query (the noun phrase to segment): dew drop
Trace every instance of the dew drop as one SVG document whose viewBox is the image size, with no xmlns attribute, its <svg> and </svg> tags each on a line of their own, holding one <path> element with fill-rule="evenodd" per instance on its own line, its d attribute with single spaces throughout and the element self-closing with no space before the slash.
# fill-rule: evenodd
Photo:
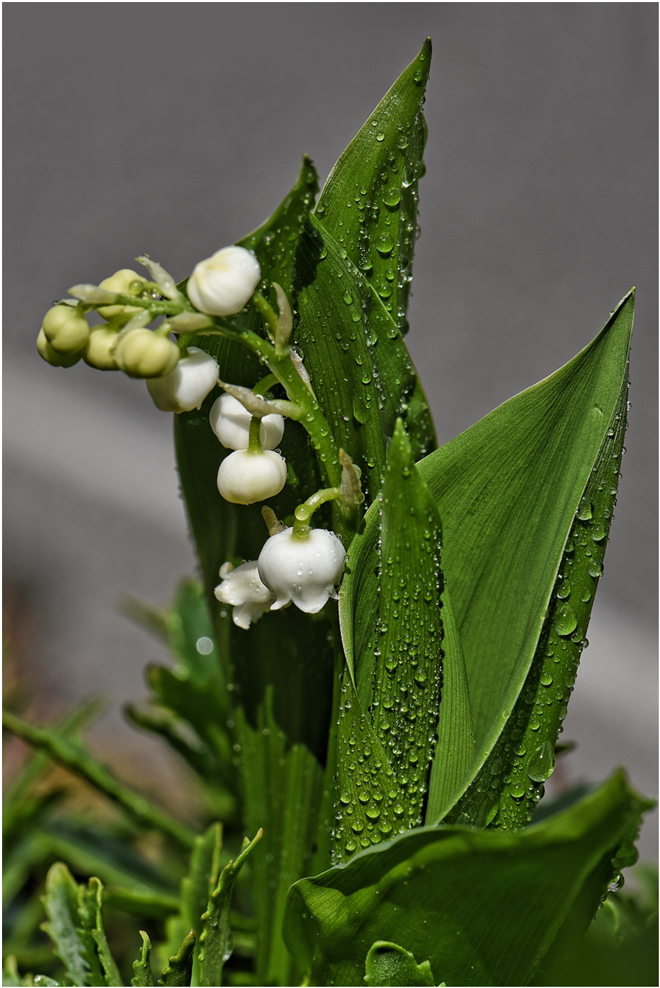
<svg viewBox="0 0 660 988">
<path fill-rule="evenodd" d="M 576 613 L 569 603 L 564 603 L 557 611 L 554 618 L 554 625 L 555 629 L 560 636 L 566 636 L 571 634 L 577 626 L 578 620 Z"/>
</svg>

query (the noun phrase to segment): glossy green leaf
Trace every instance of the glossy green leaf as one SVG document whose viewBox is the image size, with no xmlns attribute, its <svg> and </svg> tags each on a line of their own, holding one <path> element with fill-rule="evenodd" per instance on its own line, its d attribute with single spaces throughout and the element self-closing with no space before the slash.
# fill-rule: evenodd
<svg viewBox="0 0 660 988">
<path fill-rule="evenodd" d="M 360 711 L 368 712 L 372 737 L 353 717 L 339 716 L 339 770 L 341 795 L 357 795 L 359 801 L 342 808 L 344 825 L 337 828 L 339 857 L 346 857 L 346 847 L 356 843 L 349 833 L 357 819 L 365 825 L 358 838 L 383 839 L 420 822 L 430 760 L 435 753 L 430 803 L 438 807 L 449 799 L 467 770 L 473 755 L 471 717 L 462 652 L 448 594 L 443 593 L 440 557 L 441 529 L 437 508 L 415 467 L 410 446 L 400 421 L 391 443 L 382 492 L 367 513 L 362 531 L 353 541 L 340 594 L 340 614 L 343 643 L 348 665 L 354 677 Z M 374 751 L 361 786 L 342 763 L 352 750 L 366 761 L 365 748 Z M 393 787 L 390 778 L 379 779 L 373 768 L 377 749 L 383 772 L 394 773 L 398 784 Z M 376 784 L 382 795 L 377 805 L 365 797 Z"/>
<path fill-rule="evenodd" d="M 132 965 L 134 973 L 131 983 L 132 988 L 150 988 L 154 985 L 153 976 L 151 965 L 151 942 L 147 933 L 143 931 L 139 931 L 142 939 L 141 955 Z"/>
<path fill-rule="evenodd" d="M 368 714 L 369 725 L 380 745 L 368 754 L 373 745 L 368 737 L 357 747 L 354 719 L 339 717 L 340 763 L 351 754 L 341 752 L 345 741 L 368 765 L 366 778 L 357 791 L 357 799 L 344 809 L 344 826 L 338 826 L 338 846 L 344 853 L 356 814 L 366 813 L 364 840 L 381 840 L 383 823 L 392 823 L 394 834 L 421 822 L 422 807 L 438 715 L 442 669 L 442 646 L 440 546 L 440 519 L 434 502 L 416 470 L 409 442 L 399 419 L 390 447 L 381 495 L 369 510 L 363 530 L 351 544 L 347 573 L 342 585 L 340 610 L 344 647 L 354 678 L 360 710 Z M 396 776 L 397 786 L 393 788 L 388 774 Z"/>
<path fill-rule="evenodd" d="M 246 838 L 241 852 L 234 861 L 230 861 L 221 873 L 216 887 L 209 896 L 207 908 L 202 917 L 202 931 L 200 937 L 199 964 L 199 983 L 203 986 L 222 986 L 222 975 L 224 965 L 232 953 L 232 936 L 230 920 L 231 901 L 234 884 L 241 869 L 247 859 L 263 836 L 261 830 L 251 842 Z"/>
<path fill-rule="evenodd" d="M 356 856 L 347 864 L 295 884 L 290 893 L 285 928 L 287 942 L 301 964 L 311 969 L 310 985 L 360 985 L 369 951 L 375 940 L 390 939 L 418 958 L 429 959 L 432 970 L 452 985 L 522 985 L 528 983 L 576 899 L 588 888 L 593 916 L 613 874 L 612 859 L 639 826 L 642 813 L 652 805 L 630 789 L 622 773 L 617 774 L 575 806 L 541 823 L 516 832 L 477 831 L 462 827 L 419 828 Z M 601 883 L 591 882 L 595 872 Z"/>
<path fill-rule="evenodd" d="M 197 838 L 191 855 L 188 873 L 182 882 L 181 897 L 181 904 L 183 916 L 186 925 L 200 935 L 202 930 L 202 914 L 206 911 L 210 895 L 214 889 L 218 880 L 222 845 L 222 824 L 214 823 L 208 829 L 204 835 Z"/>
<path fill-rule="evenodd" d="M 191 930 L 183 940 L 176 954 L 169 958 L 168 964 L 161 974 L 157 984 L 161 986 L 190 986 L 193 963 L 193 953 L 196 942 L 195 930 Z"/>
<path fill-rule="evenodd" d="M 364 980 L 368 986 L 423 986 L 435 986 L 435 980 L 428 960 L 418 965 L 413 955 L 395 943 L 384 941 L 377 941 L 370 948 L 366 959 Z"/>
<path fill-rule="evenodd" d="M 474 780 L 506 724 L 519 697 L 537 649 L 571 527 L 603 444 L 607 443 L 627 381 L 628 355 L 633 312 L 633 293 L 627 294 L 596 339 L 562 369 L 509 401 L 417 465 L 437 503 L 443 523 L 443 567 L 458 625 L 466 663 L 477 753 L 467 784 Z"/>
<path fill-rule="evenodd" d="M 426 137 L 426 127 L 421 109 L 430 68 L 431 42 L 428 38 L 415 59 L 396 81 L 335 165 L 319 198 L 316 213 L 355 265 L 362 270 L 381 298 L 402 333 L 407 331 L 406 313 L 410 286 L 414 246 L 417 234 L 418 180 L 424 173 L 422 158 Z"/>
</svg>

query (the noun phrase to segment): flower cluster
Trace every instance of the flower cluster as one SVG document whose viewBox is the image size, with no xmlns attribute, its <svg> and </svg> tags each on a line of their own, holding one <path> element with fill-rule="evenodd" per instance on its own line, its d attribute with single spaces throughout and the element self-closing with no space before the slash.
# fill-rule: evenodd
<svg viewBox="0 0 660 988">
<path fill-rule="evenodd" d="M 97 285 L 81 284 L 68 290 L 73 297 L 56 304 L 46 313 L 37 340 L 38 353 L 52 366 L 69 367 L 81 360 L 102 371 L 122 371 L 130 377 L 144 379 L 151 398 L 160 410 L 177 414 L 198 409 L 218 383 L 224 390 L 210 408 L 210 426 L 220 443 L 231 452 L 222 459 L 217 475 L 218 492 L 229 502 L 246 505 L 278 495 L 287 483 L 287 464 L 277 448 L 284 434 L 285 415 L 300 419 L 314 400 L 310 381 L 301 360 L 288 346 L 293 324 L 291 308 L 282 287 L 273 283 L 280 317 L 256 291 L 262 276 L 256 255 L 240 246 L 229 246 L 198 263 L 181 289 L 170 274 L 146 255 L 137 258 L 149 272 L 150 280 L 125 267 Z M 343 545 L 333 532 L 308 526 L 312 512 L 325 501 L 344 496 L 344 487 L 317 492 L 296 510 L 296 521 L 291 528 L 275 522 L 257 561 L 245 562 L 234 568 L 228 562 L 220 569 L 221 582 L 215 592 L 218 600 L 233 607 L 233 621 L 245 630 L 268 610 L 278 610 L 292 603 L 306 613 L 317 613 L 336 592 L 345 557 Z M 252 390 L 220 382 L 217 361 L 203 350 L 188 343 L 198 333 L 234 333 L 233 325 L 221 321 L 240 312 L 251 299 L 264 318 L 273 353 L 292 370 L 295 399 L 290 396 L 291 376 L 286 384 L 287 400 L 267 400 L 264 395 L 275 380 L 288 380 L 271 375 Z M 86 316 L 94 310 L 103 321 L 91 326 Z"/>
</svg>

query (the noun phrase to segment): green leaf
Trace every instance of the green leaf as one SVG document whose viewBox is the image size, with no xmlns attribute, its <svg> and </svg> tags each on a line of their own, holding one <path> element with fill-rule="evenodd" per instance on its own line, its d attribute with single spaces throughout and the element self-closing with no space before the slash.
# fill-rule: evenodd
<svg viewBox="0 0 660 988">
<path fill-rule="evenodd" d="M 340 612 L 344 645 L 354 676 L 360 709 L 369 714 L 369 723 L 379 743 L 367 770 L 374 778 L 358 789 L 358 801 L 366 806 L 366 840 L 382 839 L 379 823 L 388 818 L 388 808 L 392 810 L 395 833 L 421 822 L 423 800 L 437 722 L 442 673 L 440 596 L 442 588 L 440 565 L 440 519 L 434 502 L 416 470 L 403 424 L 399 419 L 391 443 L 381 496 L 369 509 L 363 532 L 351 543 L 348 572 L 342 586 Z M 338 843 L 343 852 L 355 820 L 348 816 L 361 809 L 355 802 L 343 811 L 348 830 L 339 826 Z M 349 730 L 348 747 L 355 746 L 353 721 L 340 717 L 340 771 L 345 758 L 342 749 L 344 727 Z M 368 761 L 371 739 L 354 752 Z M 385 772 L 393 772 L 398 784 L 394 790 Z M 386 760 L 379 777 L 375 759 L 383 765 L 383 753 Z"/>
<path fill-rule="evenodd" d="M 367 514 L 363 529 L 350 546 L 348 567 L 340 593 L 340 615 L 343 645 L 356 687 L 360 711 L 368 712 L 371 735 L 354 715 L 339 714 L 339 781 L 341 793 L 353 800 L 342 809 L 344 825 L 337 827 L 339 857 L 356 843 L 349 831 L 362 822 L 361 836 L 374 842 L 422 822 L 422 805 L 430 762 L 435 750 L 436 767 L 432 779 L 431 803 L 439 805 L 453 793 L 470 763 L 473 752 L 470 709 L 462 653 L 448 595 L 444 594 L 440 566 L 441 528 L 437 508 L 414 464 L 410 446 L 400 420 L 391 443 L 382 492 Z M 347 770 L 346 763 L 359 755 L 364 760 L 363 781 Z M 383 767 L 380 779 L 372 766 L 378 759 Z M 377 803 L 370 797 L 373 787 L 381 792 Z M 397 778 L 394 788 L 387 772 Z"/>
<path fill-rule="evenodd" d="M 161 974 L 157 984 L 161 986 L 190 986 L 193 963 L 193 953 L 197 937 L 192 929 L 183 940 L 177 953 L 169 958 L 168 964 Z"/>
<path fill-rule="evenodd" d="M 415 370 L 397 326 L 376 293 L 322 223 L 314 218 L 303 232 L 296 260 L 295 300 L 299 318 L 294 329 L 295 344 L 300 348 L 316 394 L 328 420 L 337 445 L 346 450 L 362 471 L 362 486 L 367 498 L 372 499 L 380 488 L 386 457 L 386 441 L 393 433 L 397 417 L 401 417 L 409 430 L 416 460 L 435 446 L 433 426 Z"/>
<path fill-rule="evenodd" d="M 184 846 L 192 846 L 195 835 L 188 827 L 172 818 L 140 796 L 121 785 L 107 769 L 88 754 L 80 742 L 74 743 L 54 730 L 33 725 L 3 710 L 3 725 L 23 739 L 45 751 L 52 758 L 76 773 L 129 813 L 142 826 L 157 829 Z"/>
<path fill-rule="evenodd" d="M 147 933 L 140 930 L 140 935 L 142 939 L 141 953 L 140 958 L 134 961 L 132 965 L 134 974 L 130 984 L 135 988 L 151 988 L 154 984 L 151 963 L 151 942 Z"/>
<path fill-rule="evenodd" d="M 204 835 L 197 837 L 191 855 L 188 873 L 182 882 L 181 897 L 181 907 L 185 924 L 200 936 L 202 929 L 202 914 L 206 911 L 210 896 L 218 880 L 220 864 L 220 855 L 222 848 L 222 824 L 214 823 L 209 827 Z"/>
<path fill-rule="evenodd" d="M 384 941 L 377 941 L 372 945 L 367 955 L 365 966 L 366 973 L 363 980 L 370 986 L 434 986 L 435 982 L 429 962 L 425 960 L 421 965 L 417 964 L 413 955 L 395 943 Z"/>
<path fill-rule="evenodd" d="M 78 907 L 78 885 L 73 879 L 67 867 L 61 863 L 56 863 L 50 868 L 46 881 L 46 889 L 43 901 L 48 920 L 42 927 L 53 942 L 55 955 L 61 960 L 72 983 L 77 986 L 88 986 L 90 971 L 89 946 L 78 927 L 79 922 Z"/>
<path fill-rule="evenodd" d="M 349 863 L 295 884 L 290 893 L 285 926 L 286 941 L 301 965 L 311 969 L 310 985 L 360 985 L 370 947 L 377 939 L 390 939 L 417 957 L 425 957 L 450 985 L 526 985 L 572 906 L 588 885 L 593 916 L 612 876 L 612 858 L 639 825 L 642 813 L 653 804 L 634 793 L 620 772 L 578 804 L 540 824 L 516 832 L 471 830 L 460 826 L 417 829 L 355 856 Z M 610 873 L 600 872 L 600 885 L 589 882 L 605 862 Z"/>
<path fill-rule="evenodd" d="M 102 909 L 103 887 L 99 879 L 92 876 L 89 880 L 87 889 L 81 888 L 80 898 L 81 906 L 78 912 L 82 913 L 82 903 L 85 902 L 89 926 L 104 975 L 104 984 L 108 986 L 119 986 L 123 984 L 119 971 L 110 951 L 102 919 Z"/>
<path fill-rule="evenodd" d="M 424 173 L 422 158 L 426 137 L 426 127 L 421 109 L 431 61 L 431 41 L 427 38 L 417 57 L 393 85 L 335 165 L 319 198 L 316 213 L 355 265 L 361 269 L 384 301 L 402 333 L 407 331 L 406 313 L 410 286 L 414 246 L 417 234 L 418 180 Z"/>
<path fill-rule="evenodd" d="M 477 753 L 465 787 L 475 779 L 515 708 L 536 654 L 574 518 L 602 448 L 608 440 L 627 381 L 628 355 L 633 312 L 633 295 L 627 294 L 596 339 L 562 369 L 509 401 L 417 465 L 437 503 L 443 524 L 443 568 L 460 632 L 467 671 Z M 490 804 L 481 804 L 489 813 L 496 811 L 490 796 Z"/>
<path fill-rule="evenodd" d="M 199 581 L 190 579 L 182 582 L 179 587 L 173 604 L 166 613 L 165 622 L 170 648 L 179 663 L 174 672 L 192 679 L 196 684 L 205 685 L 211 677 L 222 680 L 222 675 L 217 646 L 214 640 L 214 633 L 203 588 Z"/>
<path fill-rule="evenodd" d="M 202 915 L 202 932 L 200 936 L 199 965 L 199 983 L 203 986 L 222 986 L 222 975 L 224 964 L 232 954 L 232 940 L 230 920 L 231 898 L 235 881 L 244 863 L 264 834 L 260 830 L 251 842 L 246 838 L 240 855 L 223 869 L 215 889 L 210 895 L 206 912 Z"/>
</svg>

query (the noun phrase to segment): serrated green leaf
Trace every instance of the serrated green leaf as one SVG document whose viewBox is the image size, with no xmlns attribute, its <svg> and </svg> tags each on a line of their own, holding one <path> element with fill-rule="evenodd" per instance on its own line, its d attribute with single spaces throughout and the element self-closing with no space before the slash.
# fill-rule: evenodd
<svg viewBox="0 0 660 988">
<path fill-rule="evenodd" d="M 395 943 L 387 941 L 376 941 L 369 950 L 366 960 L 364 980 L 368 986 L 423 986 L 434 986 L 435 982 L 429 962 L 425 961 L 418 965 L 413 955 Z"/>
<path fill-rule="evenodd" d="M 160 986 L 190 986 L 191 978 L 193 963 L 193 954 L 196 942 L 195 930 L 191 930 L 183 940 L 179 949 L 175 955 L 171 956 L 157 983 Z"/>
<path fill-rule="evenodd" d="M 532 665 L 574 517 L 613 418 L 626 381 L 634 295 L 627 294 L 596 339 L 558 372 L 504 404 L 461 435 L 417 465 L 439 507 L 444 533 L 443 568 L 457 619 L 467 669 L 477 752 L 466 786 L 475 779 L 511 715 Z"/>
<path fill-rule="evenodd" d="M 261 830 L 251 842 L 246 838 L 240 855 L 226 866 L 220 875 L 216 888 L 212 891 L 208 901 L 207 908 L 202 917 L 202 932 L 200 936 L 199 963 L 199 982 L 201 986 L 222 986 L 222 975 L 224 965 L 232 953 L 232 937 L 230 921 L 231 898 L 235 881 L 243 865 L 264 834 Z"/>
<path fill-rule="evenodd" d="M 42 927 L 54 944 L 54 952 L 64 965 L 68 976 L 73 984 L 77 986 L 89 985 L 90 966 L 88 955 L 88 945 L 79 929 L 78 900 L 78 885 L 73 879 L 67 867 L 61 863 L 55 863 L 48 872 L 43 900 L 48 920 Z"/>
<path fill-rule="evenodd" d="M 20 980 L 16 959 L 13 955 L 10 954 L 3 959 L 2 983 L 3 987 L 6 986 L 20 986 Z"/>
<path fill-rule="evenodd" d="M 140 958 L 134 961 L 132 965 L 134 975 L 131 981 L 132 988 L 150 988 L 154 985 L 153 976 L 151 965 L 151 942 L 147 933 L 140 930 L 140 935 L 142 939 L 141 953 Z"/>
<path fill-rule="evenodd" d="M 202 915 L 207 909 L 209 898 L 218 881 L 222 843 L 222 824 L 214 823 L 207 830 L 205 834 L 197 838 L 191 855 L 188 873 L 182 882 L 181 897 L 181 906 L 184 922 L 200 936 L 202 929 Z"/>
<path fill-rule="evenodd" d="M 87 889 L 81 888 L 80 897 L 81 906 L 78 912 L 82 913 L 82 903 L 86 902 L 90 922 L 89 926 L 104 976 L 103 984 L 110 986 L 119 986 L 123 984 L 119 971 L 110 951 L 103 923 L 102 912 L 103 887 L 98 878 L 92 877 L 89 881 Z"/>
<path fill-rule="evenodd" d="M 291 889 L 285 925 L 286 941 L 301 965 L 311 969 L 310 985 L 353 985 L 360 984 L 369 948 L 378 939 L 391 939 L 416 957 L 425 957 L 450 985 L 526 985 L 572 906 L 588 884 L 593 915 L 612 875 L 612 858 L 639 825 L 642 813 L 653 804 L 634 793 L 620 772 L 578 804 L 540 824 L 516 832 L 477 831 L 462 827 L 419 828 L 354 857 L 349 863 L 295 884 Z M 591 879 L 604 861 L 609 863 L 609 874 L 600 873 L 600 888 Z"/>
<path fill-rule="evenodd" d="M 421 109 L 431 61 L 431 42 L 428 38 L 416 58 L 397 80 L 335 165 L 319 198 L 316 213 L 355 265 L 361 269 L 378 292 L 402 333 L 407 331 L 406 313 L 410 286 L 414 246 L 417 233 L 418 181 L 424 172 L 422 158 L 426 137 L 426 127 Z"/>
</svg>

